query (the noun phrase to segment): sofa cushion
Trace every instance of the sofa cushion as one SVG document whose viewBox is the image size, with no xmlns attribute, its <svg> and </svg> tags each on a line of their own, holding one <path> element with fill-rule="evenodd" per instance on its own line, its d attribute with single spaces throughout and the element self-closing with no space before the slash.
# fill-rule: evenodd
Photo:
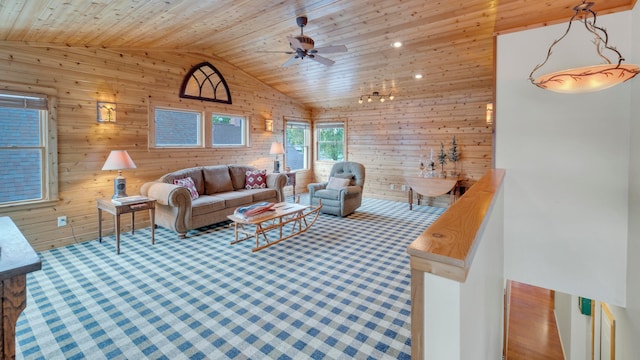
<svg viewBox="0 0 640 360">
<path fill-rule="evenodd" d="M 205 194 L 204 188 L 204 184 L 202 172 L 202 167 L 196 167 L 192 168 L 189 168 L 176 171 L 165 175 L 160 178 L 160 181 L 165 183 L 174 184 L 174 179 L 181 179 L 191 177 L 195 185 L 198 194 Z"/>
<path fill-rule="evenodd" d="M 232 191 L 234 192 L 218 193 L 214 196 L 221 198 L 225 200 L 225 208 L 233 208 L 244 205 L 249 204 L 253 202 L 253 198 L 252 194 L 244 191 Z"/>
<path fill-rule="evenodd" d="M 189 189 L 190 195 L 192 200 L 196 199 L 199 197 L 199 193 L 197 191 L 196 187 L 192 178 L 190 177 L 186 177 L 188 178 L 178 179 L 174 179 L 173 183 L 176 185 L 181 186 L 187 188 L 188 191 Z"/>
<path fill-rule="evenodd" d="M 245 184 L 246 172 L 249 171 L 257 170 L 254 166 L 236 165 L 229 165 L 229 171 L 231 179 L 233 186 L 233 190 L 239 190 L 245 188 Z"/>
<path fill-rule="evenodd" d="M 192 201 L 192 215 L 195 216 L 202 215 L 217 211 L 222 210 L 226 208 L 224 199 L 216 196 L 204 195 Z"/>
<path fill-rule="evenodd" d="M 254 189 L 265 188 L 267 187 L 266 182 L 266 170 L 254 170 L 246 172 L 245 181 L 245 189 Z"/>
<path fill-rule="evenodd" d="M 255 202 L 268 200 L 271 201 L 277 201 L 277 196 L 277 192 L 275 189 L 267 188 L 258 188 L 260 189 L 241 190 L 238 192 L 249 194 L 252 196 L 252 201 Z"/>
<path fill-rule="evenodd" d="M 204 193 L 210 195 L 223 192 L 234 191 L 230 175 L 228 166 L 224 165 L 217 165 L 215 166 L 208 166 L 204 167 L 202 171 L 204 179 Z"/>
</svg>

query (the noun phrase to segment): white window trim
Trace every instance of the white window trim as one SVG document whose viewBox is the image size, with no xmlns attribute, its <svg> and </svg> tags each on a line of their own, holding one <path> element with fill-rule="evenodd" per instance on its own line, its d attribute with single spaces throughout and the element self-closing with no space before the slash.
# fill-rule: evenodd
<svg viewBox="0 0 640 360">
<path fill-rule="evenodd" d="M 148 121 L 149 132 L 148 135 L 148 148 L 153 150 L 172 149 L 228 149 L 249 148 L 251 135 L 250 132 L 250 119 L 248 115 L 242 114 L 233 114 L 217 111 L 210 109 L 192 109 L 183 105 L 181 106 L 166 105 L 166 104 L 161 105 L 150 102 L 148 113 L 149 114 Z M 200 133 L 199 137 L 200 145 L 196 146 L 157 146 L 155 142 L 155 109 L 162 109 L 172 111 L 182 111 L 187 112 L 200 113 L 200 124 L 199 129 Z M 241 145 L 214 145 L 212 135 L 212 119 L 213 115 L 244 118 L 243 133 L 243 137 L 245 144 Z"/>
<path fill-rule="evenodd" d="M 149 141 L 148 145 L 150 149 L 197 149 L 206 147 L 206 132 L 204 128 L 204 123 L 205 113 L 201 111 L 182 108 L 167 106 L 155 106 L 151 105 L 149 111 L 149 132 L 148 137 Z M 199 132 L 198 137 L 199 145 L 182 145 L 160 146 L 156 145 L 155 117 L 156 109 L 179 112 L 196 113 L 200 115 L 198 130 Z"/>
<path fill-rule="evenodd" d="M 208 113 L 208 121 L 212 128 L 208 130 L 207 135 L 209 138 L 207 141 L 208 146 L 212 148 L 220 148 L 224 149 L 233 148 L 248 148 L 250 144 L 249 145 L 250 134 L 249 117 L 244 115 L 234 114 L 230 114 L 222 112 L 214 112 L 212 111 Z M 212 121 L 214 115 L 218 115 L 224 117 L 235 117 L 243 119 L 242 135 L 244 144 L 213 144 L 213 128 Z"/>
<path fill-rule="evenodd" d="M 333 163 L 343 161 L 348 161 L 347 140 L 348 131 L 347 120 L 334 120 L 320 121 L 314 124 L 314 143 L 315 157 L 315 161 L 322 163 Z M 323 160 L 319 159 L 319 138 L 318 133 L 320 128 L 329 126 L 332 125 L 342 125 L 344 129 L 343 146 L 343 160 Z"/>
<path fill-rule="evenodd" d="M 286 140 L 286 129 L 289 123 L 297 123 L 306 124 L 309 130 L 305 141 L 307 145 L 308 152 L 308 156 L 305 160 L 307 164 L 306 168 L 294 170 L 293 171 L 301 172 L 306 171 L 312 171 L 313 169 L 314 150 L 313 141 L 313 127 L 311 121 L 307 120 L 291 118 L 284 118 L 283 139 Z M 283 162 L 284 166 L 287 167 L 286 150 L 286 141 L 284 141 L 285 153 L 283 157 L 284 161 Z"/>
<path fill-rule="evenodd" d="M 29 200 L 0 204 L 0 212 L 35 208 L 55 205 L 59 198 L 58 186 L 57 127 L 57 89 L 39 86 L 5 83 L 0 87 L 0 92 L 9 93 L 26 96 L 47 97 L 47 109 L 48 113 L 47 120 L 42 125 L 44 152 L 42 175 L 43 195 L 42 199 L 34 200 Z"/>
</svg>

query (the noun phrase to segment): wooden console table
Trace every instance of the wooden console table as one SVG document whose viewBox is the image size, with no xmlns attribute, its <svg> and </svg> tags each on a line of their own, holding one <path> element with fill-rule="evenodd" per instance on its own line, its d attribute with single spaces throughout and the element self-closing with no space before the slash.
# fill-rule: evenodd
<svg viewBox="0 0 640 360">
<path fill-rule="evenodd" d="M 417 202 L 419 206 L 423 196 L 432 197 L 440 196 L 445 194 L 450 193 L 450 204 L 454 203 L 459 195 L 459 183 L 460 179 L 458 177 L 444 178 L 436 178 L 413 176 L 406 176 L 405 179 L 409 186 L 408 199 L 410 210 L 412 210 L 413 198 L 413 192 L 415 191 L 417 195 Z"/>
<path fill-rule="evenodd" d="M 19 316 L 26 306 L 26 274 L 41 269 L 41 261 L 39 257 L 17 227 L 9 217 L 0 217 L 0 311 L 2 319 L 2 325 L 0 329 L 0 359 L 15 359 L 16 355 L 15 334 L 15 327 Z"/>
</svg>

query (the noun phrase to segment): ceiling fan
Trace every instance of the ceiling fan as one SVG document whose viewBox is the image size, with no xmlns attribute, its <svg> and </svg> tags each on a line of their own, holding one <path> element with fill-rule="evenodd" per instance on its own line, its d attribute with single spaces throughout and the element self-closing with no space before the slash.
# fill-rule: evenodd
<svg viewBox="0 0 640 360">
<path fill-rule="evenodd" d="M 310 37 L 304 35 L 303 30 L 307 23 L 307 16 L 301 16 L 296 18 L 297 25 L 300 27 L 300 36 L 288 37 L 290 47 L 294 51 L 286 51 L 283 53 L 294 55 L 281 66 L 286 67 L 290 65 L 298 59 L 308 58 L 312 60 L 328 66 L 332 65 L 336 62 L 318 54 L 325 54 L 347 52 L 347 47 L 344 45 L 330 46 L 315 48 L 314 45 L 314 40 Z"/>
</svg>

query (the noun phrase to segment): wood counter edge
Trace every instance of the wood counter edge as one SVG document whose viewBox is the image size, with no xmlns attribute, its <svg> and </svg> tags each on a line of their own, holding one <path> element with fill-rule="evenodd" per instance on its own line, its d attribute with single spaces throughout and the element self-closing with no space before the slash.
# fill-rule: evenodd
<svg viewBox="0 0 640 360">
<path fill-rule="evenodd" d="M 411 269 L 427 272 L 453 280 L 461 282 L 465 281 L 483 231 L 494 203 L 496 195 L 502 185 L 505 173 L 505 169 L 492 169 L 484 175 L 457 201 L 449 208 L 407 247 L 407 252 L 410 256 L 410 263 Z"/>
</svg>

